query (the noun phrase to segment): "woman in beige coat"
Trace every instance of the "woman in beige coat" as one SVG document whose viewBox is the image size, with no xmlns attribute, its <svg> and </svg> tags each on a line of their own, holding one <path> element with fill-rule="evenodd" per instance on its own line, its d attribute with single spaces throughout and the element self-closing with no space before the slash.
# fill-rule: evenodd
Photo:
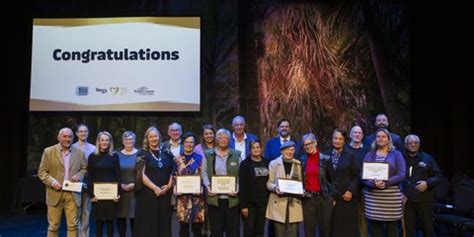
<svg viewBox="0 0 474 237">
<path fill-rule="evenodd" d="M 299 222 L 303 221 L 302 206 L 301 201 L 299 196 L 280 192 L 278 185 L 278 178 L 284 178 L 302 181 L 301 162 L 294 158 L 295 148 L 295 143 L 292 141 L 287 141 L 282 144 L 280 148 L 282 155 L 269 163 L 269 178 L 267 182 L 267 187 L 271 192 L 267 206 L 266 214 L 266 218 L 273 220 L 275 223 L 275 233 L 276 237 L 296 237 L 297 235 Z"/>
</svg>

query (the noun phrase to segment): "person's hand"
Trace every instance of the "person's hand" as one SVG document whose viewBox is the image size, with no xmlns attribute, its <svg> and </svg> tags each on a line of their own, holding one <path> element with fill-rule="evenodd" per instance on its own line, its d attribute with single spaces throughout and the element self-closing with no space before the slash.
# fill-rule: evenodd
<svg viewBox="0 0 474 237">
<path fill-rule="evenodd" d="M 418 181 L 416 186 L 415 187 L 418 191 L 422 192 L 427 191 L 425 190 L 429 187 L 428 186 L 426 181 Z"/>
<path fill-rule="evenodd" d="M 180 165 L 184 164 L 185 161 L 185 157 L 183 156 L 179 156 L 181 157 L 177 157 L 176 161 L 178 165 Z"/>
<path fill-rule="evenodd" d="M 70 179 L 70 181 L 75 182 L 81 181 L 80 180 L 80 179 L 77 175 L 73 175 Z"/>
<path fill-rule="evenodd" d="M 349 191 L 345 191 L 345 192 L 342 196 L 343 200 L 348 202 L 349 201 L 353 200 L 352 199 L 352 193 Z"/>
<path fill-rule="evenodd" d="M 374 183 L 375 181 L 375 186 L 380 189 L 384 189 L 385 187 L 385 182 L 381 180 L 375 180 Z"/>
<path fill-rule="evenodd" d="M 58 183 L 60 182 L 54 182 L 52 185 L 53 189 L 57 190 L 55 191 L 60 191 L 62 188 L 61 184 Z"/>
<path fill-rule="evenodd" d="M 207 187 L 208 192 L 208 196 L 212 197 L 216 195 L 217 194 L 213 193 L 209 187 Z"/>
<path fill-rule="evenodd" d="M 337 205 L 336 204 L 336 200 L 333 200 L 332 203 L 333 206 Z"/>
<path fill-rule="evenodd" d="M 96 197 L 94 196 L 95 197 L 91 198 L 91 202 L 97 202 L 98 201 Z"/>
<path fill-rule="evenodd" d="M 153 190 L 155 194 L 158 198 L 162 193 L 162 189 L 158 187 L 157 187 Z"/>
<path fill-rule="evenodd" d="M 242 216 L 246 218 L 248 217 L 248 208 L 245 208 L 241 209 Z"/>
<path fill-rule="evenodd" d="M 239 194 L 236 192 L 231 192 L 233 193 L 229 193 L 228 195 L 234 197 L 235 197 Z"/>
<path fill-rule="evenodd" d="M 278 195 L 282 195 L 285 193 L 280 192 L 279 187 L 275 186 L 274 190 L 276 194 L 277 193 Z"/>
<path fill-rule="evenodd" d="M 173 185 L 163 185 L 161 188 L 163 192 L 163 194 L 167 192 L 172 186 Z"/>
<path fill-rule="evenodd" d="M 114 199 L 113 200 L 114 202 L 118 202 L 120 198 L 120 195 L 119 195 Z"/>
<path fill-rule="evenodd" d="M 402 198 L 403 201 L 402 202 L 404 206 L 407 201 L 408 200 L 406 196 L 403 194 L 403 200 Z"/>
<path fill-rule="evenodd" d="M 121 188 L 125 191 L 130 191 L 128 185 L 126 184 L 121 184 Z"/>
<path fill-rule="evenodd" d="M 134 189 L 135 184 L 134 183 L 130 183 L 128 184 L 127 185 L 127 186 L 129 190 L 129 191 L 133 191 Z"/>
</svg>

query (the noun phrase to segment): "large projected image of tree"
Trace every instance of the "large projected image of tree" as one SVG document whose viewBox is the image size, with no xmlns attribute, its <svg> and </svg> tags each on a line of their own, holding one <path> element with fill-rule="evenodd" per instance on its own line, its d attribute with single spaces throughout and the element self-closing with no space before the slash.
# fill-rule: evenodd
<svg viewBox="0 0 474 237">
<path fill-rule="evenodd" d="M 260 116 L 263 127 L 262 136 L 267 138 L 274 135 L 276 122 L 282 117 L 289 117 L 297 134 L 312 131 L 325 136 L 324 141 L 335 127 L 350 128 L 355 122 L 367 129 L 372 129 L 373 115 L 379 112 L 388 112 L 393 130 L 403 133 L 409 129 L 409 103 L 410 105 L 408 78 L 408 38 L 406 26 L 403 20 L 404 6 L 388 5 L 374 1 L 374 3 L 364 2 L 348 5 L 322 5 L 305 3 L 257 5 L 255 9 L 262 17 L 255 22 L 257 31 L 255 35 L 256 44 L 263 48 L 257 58 L 259 86 Z"/>
</svg>

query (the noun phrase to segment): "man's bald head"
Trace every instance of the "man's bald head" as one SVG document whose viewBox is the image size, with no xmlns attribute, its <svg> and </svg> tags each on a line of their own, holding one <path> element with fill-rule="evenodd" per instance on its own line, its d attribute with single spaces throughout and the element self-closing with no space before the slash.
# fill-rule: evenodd
<svg viewBox="0 0 474 237">
<path fill-rule="evenodd" d="M 63 149 L 69 149 L 73 141 L 74 135 L 73 136 L 73 131 L 69 128 L 67 127 L 65 127 L 59 130 L 57 138 L 60 144 Z"/>
</svg>

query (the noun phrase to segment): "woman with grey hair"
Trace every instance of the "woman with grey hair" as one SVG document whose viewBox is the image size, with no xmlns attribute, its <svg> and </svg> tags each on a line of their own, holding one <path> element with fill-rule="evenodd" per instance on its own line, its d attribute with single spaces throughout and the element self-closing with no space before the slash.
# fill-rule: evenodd
<svg viewBox="0 0 474 237">
<path fill-rule="evenodd" d="M 130 221 L 130 225 L 131 231 L 133 234 L 134 224 L 135 207 L 134 190 L 135 185 L 134 182 L 134 174 L 135 162 L 137 155 L 138 150 L 135 147 L 136 135 L 131 131 L 125 131 L 122 135 L 122 139 L 123 149 L 117 152 L 119 159 L 120 166 L 121 172 L 121 183 L 120 185 L 124 192 L 122 193 L 121 198 L 119 202 L 117 225 L 118 232 L 120 237 L 125 237 L 126 233 L 127 219 L 131 220 Z"/>
<path fill-rule="evenodd" d="M 216 134 L 217 146 L 214 148 L 206 150 L 205 153 L 206 159 L 203 159 L 202 166 L 203 169 L 201 174 L 204 186 L 207 190 L 207 201 L 209 214 L 209 218 L 211 226 L 211 235 L 216 237 L 223 236 L 225 232 L 227 237 L 235 237 L 239 236 L 240 217 L 239 204 L 239 199 L 237 195 L 238 189 L 236 193 L 217 194 L 212 192 L 211 182 L 214 176 L 234 176 L 236 180 L 236 189 L 238 186 L 238 181 L 240 158 L 240 152 L 229 147 L 230 132 L 226 129 L 219 129 Z"/>
<path fill-rule="evenodd" d="M 401 191 L 401 184 L 405 178 L 406 171 L 406 167 L 404 159 L 401 153 L 394 147 L 390 133 L 387 129 L 381 128 L 376 131 L 376 138 L 372 145 L 372 151 L 365 155 L 364 162 L 381 162 L 388 163 L 389 167 L 389 175 L 388 180 L 364 180 L 363 182 L 366 187 L 364 191 L 365 203 L 365 215 L 368 220 L 371 227 L 371 236 L 375 237 L 384 236 L 384 228 L 388 237 L 394 237 L 398 236 L 397 223 L 403 217 L 403 195 Z"/>
<path fill-rule="evenodd" d="M 269 163 L 269 177 L 266 185 L 268 190 L 271 192 L 268 200 L 266 212 L 266 218 L 274 221 L 275 233 L 276 237 L 296 237 L 298 232 L 298 225 L 303 219 L 303 214 L 301 196 L 285 193 L 279 189 L 278 182 L 279 179 L 290 179 L 299 181 L 303 181 L 301 162 L 294 157 L 296 144 L 292 141 L 285 141 L 280 147 L 282 155 Z"/>
</svg>

